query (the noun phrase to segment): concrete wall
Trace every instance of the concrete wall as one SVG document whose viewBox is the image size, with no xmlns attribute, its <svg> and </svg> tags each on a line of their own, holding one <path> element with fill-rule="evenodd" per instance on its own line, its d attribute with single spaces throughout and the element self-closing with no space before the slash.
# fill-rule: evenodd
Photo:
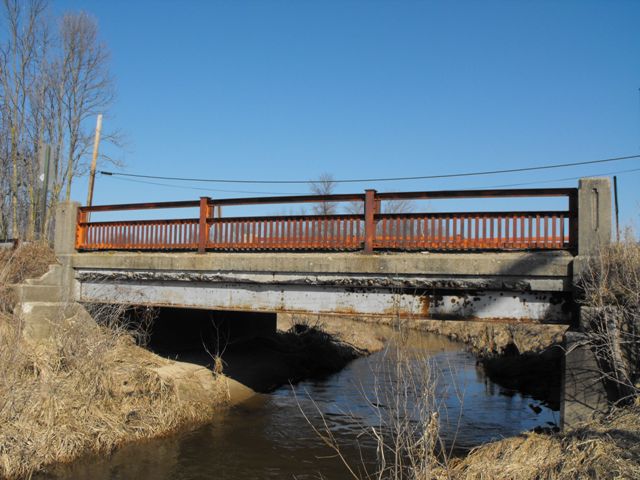
<svg viewBox="0 0 640 480">
<path fill-rule="evenodd" d="M 572 428 L 578 426 L 583 422 L 589 421 L 594 415 L 605 412 L 608 408 L 608 401 L 609 397 L 606 386 L 596 354 L 589 345 L 585 334 L 578 332 L 566 332 L 564 345 L 565 353 L 563 368 L 561 396 L 561 428 Z"/>
</svg>

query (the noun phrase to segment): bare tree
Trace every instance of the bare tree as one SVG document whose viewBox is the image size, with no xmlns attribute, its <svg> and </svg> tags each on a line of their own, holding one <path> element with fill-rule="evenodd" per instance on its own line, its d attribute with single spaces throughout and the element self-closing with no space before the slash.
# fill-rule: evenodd
<svg viewBox="0 0 640 480">
<path fill-rule="evenodd" d="M 0 74 L 3 93 L 2 116 L 4 140 L 3 165 L 10 177 L 8 188 L 10 207 L 8 213 L 11 220 L 11 231 L 13 236 L 18 237 L 25 229 L 28 216 L 20 215 L 22 198 L 29 190 L 29 174 L 35 162 L 34 152 L 28 141 L 28 126 L 30 106 L 30 98 L 34 87 L 38 82 L 39 71 L 38 67 L 41 50 L 38 43 L 43 13 L 46 6 L 44 0 L 32 0 L 26 3 L 18 0 L 4 0 L 4 15 L 8 34 L 5 42 L 0 45 Z"/>
<path fill-rule="evenodd" d="M 410 200 L 389 200 L 382 203 L 382 212 L 391 214 L 398 213 L 411 213 L 415 211 L 415 204 Z"/>
<path fill-rule="evenodd" d="M 96 21 L 86 13 L 81 12 L 77 14 L 65 14 L 62 20 L 61 33 L 63 57 L 62 64 L 62 99 L 68 144 L 65 171 L 65 199 L 69 200 L 73 178 L 80 172 L 81 159 L 88 151 L 91 141 L 91 128 L 86 128 L 86 119 L 93 117 L 108 107 L 113 99 L 113 83 L 108 70 L 108 53 L 105 46 L 98 42 Z"/>
<path fill-rule="evenodd" d="M 310 184 L 310 189 L 314 195 L 332 195 L 336 187 L 336 183 L 332 174 L 328 173 L 323 173 L 319 178 Z M 332 215 L 337 213 L 337 208 L 334 202 L 323 201 L 313 205 L 312 210 L 316 215 Z"/>
<path fill-rule="evenodd" d="M 414 212 L 416 208 L 414 203 L 410 200 L 389 200 L 381 202 L 381 207 L 382 213 L 410 213 Z M 350 214 L 359 215 L 364 215 L 364 202 L 360 201 L 354 201 L 348 203 L 345 207 L 345 211 Z"/>
<path fill-rule="evenodd" d="M 345 206 L 344 209 L 347 214 L 358 215 L 364 215 L 364 202 L 362 201 L 350 201 L 352 202 L 348 202 Z"/>
<path fill-rule="evenodd" d="M 60 22 L 58 35 L 53 34 L 48 19 L 46 0 L 3 0 L 3 27 L 6 32 L 0 39 L 0 237 L 34 238 L 39 199 L 43 195 L 39 157 L 43 144 L 53 145 L 52 163 L 50 167 L 52 187 L 46 200 L 47 220 L 45 231 L 49 231 L 53 211 L 63 191 L 65 198 L 69 200 L 74 179 L 84 172 L 86 155 L 90 149 L 95 115 L 107 112 L 114 95 L 113 82 L 109 73 L 107 48 L 98 41 L 96 21 L 84 12 L 65 14 Z M 102 137 L 103 141 L 117 143 L 118 135 L 107 132 Z"/>
</svg>

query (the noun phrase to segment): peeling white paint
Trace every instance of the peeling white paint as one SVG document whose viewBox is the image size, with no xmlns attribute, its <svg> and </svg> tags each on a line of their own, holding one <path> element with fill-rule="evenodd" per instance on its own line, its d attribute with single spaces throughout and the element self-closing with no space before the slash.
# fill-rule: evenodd
<svg viewBox="0 0 640 480">
<path fill-rule="evenodd" d="M 79 296 L 82 302 L 119 303 L 227 310 L 302 312 L 311 314 L 336 313 L 391 316 L 396 314 L 426 318 L 488 319 L 499 319 L 545 321 L 556 323 L 569 323 L 569 314 L 563 311 L 562 305 L 551 293 L 495 291 L 420 295 L 384 288 L 356 289 L 311 285 L 282 285 L 251 283 L 163 282 L 148 281 L 142 282 L 115 281 L 109 282 L 82 281 Z"/>
</svg>

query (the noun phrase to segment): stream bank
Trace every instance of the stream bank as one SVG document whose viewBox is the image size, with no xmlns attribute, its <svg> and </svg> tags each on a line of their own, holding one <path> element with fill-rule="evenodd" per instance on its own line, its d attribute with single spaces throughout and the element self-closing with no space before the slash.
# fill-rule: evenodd
<svg viewBox="0 0 640 480">
<path fill-rule="evenodd" d="M 358 465 L 364 460 L 368 468 L 375 468 L 375 445 L 361 428 L 377 424 L 380 415 L 389 405 L 372 404 L 372 395 L 384 384 L 394 381 L 396 370 L 390 362 L 394 357 L 395 341 L 391 340 L 382 350 L 354 359 L 338 372 L 280 387 L 267 394 L 258 393 L 241 403 L 217 413 L 214 420 L 197 428 L 185 430 L 166 438 L 122 446 L 110 456 L 89 457 L 54 471 L 44 477 L 57 479 L 92 478 L 99 480 L 131 480 L 139 478 L 150 470 L 157 479 L 220 479 L 311 478 L 342 479 L 348 475 L 342 463 L 311 428 L 329 428 L 339 442 L 348 461 Z M 460 344 L 437 335 L 415 332 L 405 345 L 419 363 L 428 358 L 439 381 L 436 395 L 442 408 L 441 436 L 447 446 L 458 445 L 457 451 L 461 454 L 478 445 L 522 432 L 557 419 L 557 413 L 543 406 L 538 414 L 529 407 L 537 402 L 531 398 L 493 383 L 476 363 L 476 358 Z M 342 322 L 326 327 L 364 333 L 377 330 L 375 334 L 365 333 L 372 341 L 394 331 L 387 327 Z"/>
</svg>

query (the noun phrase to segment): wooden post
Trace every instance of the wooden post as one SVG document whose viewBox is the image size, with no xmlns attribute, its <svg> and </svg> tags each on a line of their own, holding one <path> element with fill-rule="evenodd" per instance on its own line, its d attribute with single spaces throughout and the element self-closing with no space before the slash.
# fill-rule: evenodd
<svg viewBox="0 0 640 480">
<path fill-rule="evenodd" d="M 616 233 L 616 242 L 620 242 L 619 216 L 618 194 L 617 181 L 617 176 L 615 175 L 613 176 L 614 184 L 615 217 Z"/>
<path fill-rule="evenodd" d="M 369 254 L 373 253 L 373 246 L 375 235 L 375 230 L 376 190 L 368 189 L 365 192 L 365 201 L 364 210 L 365 224 L 364 253 Z"/>
<path fill-rule="evenodd" d="M 42 187 L 40 199 L 39 218 L 38 232 L 41 240 L 46 238 L 46 233 L 45 229 L 46 225 L 47 200 L 48 194 L 48 189 L 50 174 L 50 167 L 51 147 L 48 143 L 43 146 L 41 143 L 40 150 L 41 148 L 40 154 L 42 157 Z"/>
<path fill-rule="evenodd" d="M 210 207 L 209 205 L 212 200 L 208 197 L 200 197 L 199 233 L 198 252 L 200 254 L 205 253 L 208 241 L 209 235 L 209 226 L 207 221 L 210 216 Z"/>
<path fill-rule="evenodd" d="M 87 207 L 92 205 L 95 177 L 99 147 L 102 123 L 102 114 L 99 114 L 97 118 L 94 143 L 92 160 L 90 173 L 88 193 L 87 200 Z"/>
</svg>

